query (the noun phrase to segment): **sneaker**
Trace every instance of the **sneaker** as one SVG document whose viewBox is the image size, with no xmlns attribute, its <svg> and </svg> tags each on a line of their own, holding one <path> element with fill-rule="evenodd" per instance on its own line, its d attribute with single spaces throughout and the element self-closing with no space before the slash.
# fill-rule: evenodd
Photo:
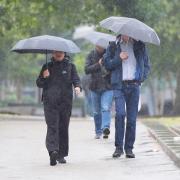
<svg viewBox="0 0 180 180">
<path fill-rule="evenodd" d="M 103 135 L 103 139 L 108 139 L 108 135 Z"/>
<path fill-rule="evenodd" d="M 115 151 L 112 156 L 114 157 L 112 158 L 117 158 L 124 154 L 123 150 L 121 148 L 117 147 L 116 147 Z"/>
<path fill-rule="evenodd" d="M 101 135 L 100 134 L 96 134 L 95 137 L 95 139 L 100 139 L 101 137 Z"/>
<path fill-rule="evenodd" d="M 63 156 L 62 158 L 58 158 L 57 161 L 61 164 L 65 164 L 66 162 L 65 158 Z"/>
<path fill-rule="evenodd" d="M 50 164 L 51 166 L 55 166 L 57 164 L 56 159 L 57 161 L 58 152 L 57 151 L 53 151 L 49 153 L 50 155 Z"/>
<path fill-rule="evenodd" d="M 135 158 L 135 155 L 132 150 L 127 150 L 126 153 L 126 158 Z"/>
<path fill-rule="evenodd" d="M 105 128 L 103 131 L 103 138 L 106 139 L 107 139 L 109 134 L 110 134 L 110 132 L 109 128 Z"/>
</svg>

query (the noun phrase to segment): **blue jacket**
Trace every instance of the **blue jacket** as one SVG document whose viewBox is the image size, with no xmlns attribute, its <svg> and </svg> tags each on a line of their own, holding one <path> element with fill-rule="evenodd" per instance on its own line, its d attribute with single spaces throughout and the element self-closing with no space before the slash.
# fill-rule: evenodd
<svg viewBox="0 0 180 180">
<path fill-rule="evenodd" d="M 118 46 L 117 44 L 116 47 L 115 52 L 113 57 L 112 58 L 111 47 L 111 42 L 106 51 L 106 52 L 103 57 L 103 61 L 104 65 L 107 70 L 111 71 L 111 80 L 112 88 L 115 89 L 121 89 L 122 85 L 122 61 L 119 56 L 119 55 L 121 51 L 120 45 Z M 147 77 L 150 71 L 150 67 L 149 60 L 146 48 L 144 43 L 140 41 L 135 41 L 133 47 L 134 53 L 136 60 L 136 67 L 135 80 L 139 81 L 140 83 L 144 81 Z"/>
</svg>

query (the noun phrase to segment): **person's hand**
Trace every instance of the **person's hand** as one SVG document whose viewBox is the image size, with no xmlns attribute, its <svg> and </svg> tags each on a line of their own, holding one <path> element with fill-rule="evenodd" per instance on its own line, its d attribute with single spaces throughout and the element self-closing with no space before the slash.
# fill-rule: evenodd
<svg viewBox="0 0 180 180">
<path fill-rule="evenodd" d="M 79 95 L 81 91 L 80 88 L 81 87 L 76 87 L 74 88 L 75 90 L 76 95 Z"/>
<path fill-rule="evenodd" d="M 128 59 L 128 55 L 127 52 L 122 52 L 120 53 L 120 57 L 123 61 L 124 60 Z"/>
<path fill-rule="evenodd" d="M 98 63 L 101 65 L 102 65 L 102 59 L 103 58 L 99 59 Z"/>
<path fill-rule="evenodd" d="M 43 73 L 43 77 L 45 78 L 49 77 L 50 74 L 47 68 Z"/>
</svg>

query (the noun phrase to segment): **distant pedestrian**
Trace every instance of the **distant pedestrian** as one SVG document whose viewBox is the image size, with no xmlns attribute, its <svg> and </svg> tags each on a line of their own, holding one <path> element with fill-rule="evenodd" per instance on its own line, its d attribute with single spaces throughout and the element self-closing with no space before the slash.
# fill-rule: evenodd
<svg viewBox="0 0 180 180">
<path fill-rule="evenodd" d="M 85 70 L 86 74 L 90 74 L 91 76 L 89 89 L 91 90 L 91 95 L 93 108 L 93 112 L 95 127 L 95 137 L 96 139 L 100 139 L 100 138 L 103 133 L 103 138 L 107 138 L 110 133 L 111 112 L 112 103 L 113 99 L 113 93 L 112 88 L 110 82 L 110 72 L 106 71 L 102 62 L 102 59 L 105 52 L 105 49 L 100 46 L 96 45 L 96 48 L 90 52 L 86 59 Z"/>
</svg>

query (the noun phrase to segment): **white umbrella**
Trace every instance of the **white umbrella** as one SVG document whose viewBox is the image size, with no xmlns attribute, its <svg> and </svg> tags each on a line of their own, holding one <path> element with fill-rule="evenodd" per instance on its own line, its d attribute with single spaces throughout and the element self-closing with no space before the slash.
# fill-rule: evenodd
<svg viewBox="0 0 180 180">
<path fill-rule="evenodd" d="M 116 37 L 112 35 L 104 33 L 93 31 L 95 32 L 91 32 L 85 36 L 83 37 L 92 43 L 96 45 L 98 45 L 106 49 L 109 44 L 110 41 L 115 41 L 116 39 Z"/>
<path fill-rule="evenodd" d="M 120 34 L 129 36 L 137 40 L 142 40 L 140 41 L 151 43 L 156 45 L 160 45 L 160 40 L 155 30 L 150 27 L 142 22 L 134 18 L 122 17 L 110 17 L 101 21 L 100 24 L 103 27 L 114 32 L 118 35 Z"/>
</svg>

